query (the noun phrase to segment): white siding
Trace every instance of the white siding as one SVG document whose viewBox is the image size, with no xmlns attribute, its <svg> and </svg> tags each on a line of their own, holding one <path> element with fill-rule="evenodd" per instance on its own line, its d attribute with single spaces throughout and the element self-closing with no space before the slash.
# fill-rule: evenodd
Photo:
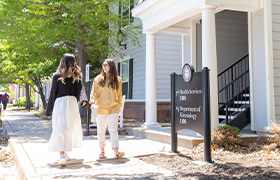
<svg viewBox="0 0 280 180">
<path fill-rule="evenodd" d="M 132 57 L 133 59 L 133 80 L 132 95 L 132 99 L 136 99 L 134 100 L 141 99 L 141 100 L 145 99 L 145 75 L 146 67 L 145 69 L 146 61 L 145 63 L 146 55 L 145 49 L 146 45 L 146 39 L 145 34 L 143 34 L 138 37 L 138 39 L 140 47 L 138 46 L 134 46 L 130 38 L 126 40 L 126 49 L 124 52 L 125 55 L 129 55 L 131 59 Z M 141 19 L 137 18 L 136 17 L 133 23 L 134 25 L 138 25 L 142 24 Z M 121 60 L 118 58 L 116 58 L 116 61 L 118 62 Z"/>
<path fill-rule="evenodd" d="M 182 60 L 182 36 L 177 35 L 157 34 L 156 39 L 156 67 L 157 73 L 156 71 L 157 79 L 157 99 L 160 100 L 170 100 L 171 89 L 170 88 L 170 75 L 174 70 L 177 74 L 181 74 Z"/>
<path fill-rule="evenodd" d="M 247 13 L 234 11 L 226 10 L 216 14 L 216 30 L 217 52 L 218 74 L 237 61 L 243 57 L 248 54 L 248 30 Z M 202 25 L 197 23 L 197 69 L 200 70 L 202 69 L 202 56 L 201 52 L 202 46 L 202 40 L 201 35 L 202 31 Z"/>
<path fill-rule="evenodd" d="M 274 74 L 274 80 L 275 90 L 274 88 L 275 94 L 275 113 L 276 119 L 279 123 L 280 117 L 280 72 L 280 1 L 278 0 L 272 0 L 272 30 L 273 50 L 273 54 Z"/>
<path fill-rule="evenodd" d="M 181 57 L 181 36 L 170 35 L 164 34 L 156 34 L 156 65 L 157 75 L 157 100 L 170 100 L 170 75 L 173 70 L 177 73 L 181 73 L 181 66 L 182 62 Z M 145 99 L 145 90 L 146 58 L 146 35 L 142 34 L 139 38 L 139 42 L 140 46 L 134 46 L 130 40 L 131 39 L 127 39 L 127 49 L 124 51 L 125 55 L 129 55 L 133 60 L 133 81 L 132 100 L 141 100 Z M 137 25 L 142 23 L 140 19 L 136 18 L 133 24 Z M 116 62 L 119 62 L 121 60 L 118 58 L 116 58 Z"/>
</svg>

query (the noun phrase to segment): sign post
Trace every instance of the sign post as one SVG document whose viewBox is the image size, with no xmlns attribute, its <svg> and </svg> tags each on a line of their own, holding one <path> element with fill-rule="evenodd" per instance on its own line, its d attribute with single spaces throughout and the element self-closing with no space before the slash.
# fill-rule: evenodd
<svg viewBox="0 0 280 180">
<path fill-rule="evenodd" d="M 90 95 L 90 66 L 92 66 L 88 63 L 86 66 L 85 81 L 87 84 L 87 95 L 89 101 Z M 89 117 L 90 113 L 90 105 L 88 102 L 87 109 L 87 125 L 86 134 L 88 137 L 89 133 L 89 125 L 90 121 Z"/>
<path fill-rule="evenodd" d="M 172 72 L 171 77 L 171 148 L 172 148 L 171 150 L 176 153 L 178 152 L 177 149 L 177 133 L 175 127 L 176 122 L 175 121 L 175 115 L 176 111 L 175 106 L 175 79 L 176 73 L 174 72 Z"/>
<path fill-rule="evenodd" d="M 211 133 L 210 108 L 210 104 L 209 85 L 209 69 L 206 67 L 204 67 L 202 71 L 203 77 L 202 76 L 203 84 L 203 97 L 204 123 L 204 160 L 208 162 L 212 162 L 211 157 Z"/>
<path fill-rule="evenodd" d="M 177 132 L 183 129 L 190 129 L 195 131 L 204 136 L 204 157 L 207 162 L 211 162 L 211 148 L 210 144 L 211 140 L 210 113 L 210 107 L 209 103 L 210 99 L 209 92 L 209 68 L 204 68 L 202 72 L 195 72 L 192 66 L 188 64 L 185 64 L 182 70 L 182 74 L 177 75 L 174 71 L 171 75 L 171 147 L 173 152 L 177 153 Z"/>
</svg>

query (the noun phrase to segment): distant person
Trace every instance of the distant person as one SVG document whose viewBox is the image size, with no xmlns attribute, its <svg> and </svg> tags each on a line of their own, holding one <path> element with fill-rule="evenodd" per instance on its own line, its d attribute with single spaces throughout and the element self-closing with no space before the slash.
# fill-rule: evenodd
<svg viewBox="0 0 280 180">
<path fill-rule="evenodd" d="M 6 110 L 7 104 L 10 97 L 9 96 L 6 91 L 5 94 L 4 93 L 1 97 L 1 99 L 3 106 L 4 112 Z"/>
<path fill-rule="evenodd" d="M 84 88 L 82 84 L 82 74 L 80 69 L 77 65 L 76 58 L 71 54 L 65 54 L 62 58 L 56 72 L 53 77 L 52 82 L 51 92 L 46 111 L 46 115 L 48 116 L 52 115 L 52 127 L 53 131 L 49 143 L 49 151 L 58 151 L 60 155 L 59 164 L 62 165 L 66 165 L 66 161 L 69 159 L 65 152 L 72 151 L 72 148 L 81 148 L 83 139 L 80 115 L 78 105 L 79 101 L 84 107 L 87 103 L 87 97 Z"/>
<path fill-rule="evenodd" d="M 111 59 L 105 59 L 102 66 L 103 67 L 102 71 L 94 80 L 90 97 L 90 104 L 98 106 L 97 114 L 96 118 L 97 128 L 97 134 L 100 150 L 99 159 L 106 158 L 104 149 L 105 145 L 105 136 L 106 126 L 108 126 L 108 130 L 110 134 L 111 144 L 112 149 L 114 152 L 114 158 L 120 158 L 126 154 L 118 151 L 119 147 L 118 126 L 118 119 L 120 108 L 122 105 L 122 81 L 118 74 L 116 69 L 115 62 Z"/>
</svg>

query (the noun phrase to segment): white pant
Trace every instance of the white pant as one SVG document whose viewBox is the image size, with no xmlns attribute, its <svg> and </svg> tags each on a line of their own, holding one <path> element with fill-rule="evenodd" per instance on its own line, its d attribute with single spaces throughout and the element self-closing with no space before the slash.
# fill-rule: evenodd
<svg viewBox="0 0 280 180">
<path fill-rule="evenodd" d="M 97 133 L 99 145 L 100 149 L 101 148 L 105 147 L 105 141 L 106 125 L 108 126 L 108 130 L 110 134 L 110 136 L 111 144 L 112 148 L 117 148 L 119 147 L 118 128 L 118 114 L 108 114 L 110 115 L 97 114 L 96 120 L 97 124 Z"/>
</svg>

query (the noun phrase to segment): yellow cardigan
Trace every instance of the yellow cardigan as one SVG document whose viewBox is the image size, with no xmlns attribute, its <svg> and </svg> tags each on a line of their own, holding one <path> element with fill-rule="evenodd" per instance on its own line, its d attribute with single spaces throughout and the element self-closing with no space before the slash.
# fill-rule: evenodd
<svg viewBox="0 0 280 180">
<path fill-rule="evenodd" d="M 105 80 L 105 85 L 106 86 L 102 87 L 99 85 L 98 84 L 101 79 L 101 77 L 99 74 L 94 80 L 92 87 L 90 98 L 90 104 L 94 104 L 98 105 L 98 109 L 97 114 L 113 114 L 118 113 L 120 112 L 120 108 L 122 105 L 122 81 L 120 77 L 118 77 L 118 81 L 119 85 L 118 90 L 108 87 L 109 81 L 110 80 Z"/>
</svg>

